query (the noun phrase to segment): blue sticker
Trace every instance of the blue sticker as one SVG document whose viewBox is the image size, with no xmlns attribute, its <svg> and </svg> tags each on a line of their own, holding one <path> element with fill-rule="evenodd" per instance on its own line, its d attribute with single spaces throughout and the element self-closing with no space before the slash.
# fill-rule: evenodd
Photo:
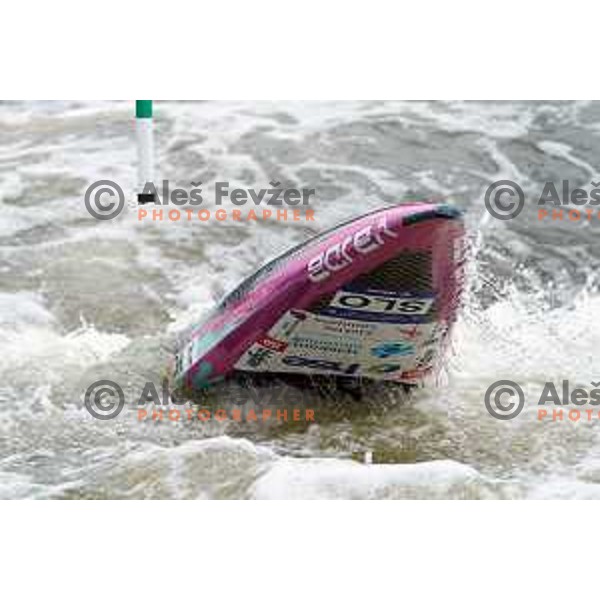
<svg viewBox="0 0 600 600">
<path fill-rule="evenodd" d="M 371 354 L 382 359 L 394 356 L 406 356 L 414 354 L 414 345 L 401 341 L 391 341 L 382 343 L 376 346 L 371 349 Z"/>
</svg>

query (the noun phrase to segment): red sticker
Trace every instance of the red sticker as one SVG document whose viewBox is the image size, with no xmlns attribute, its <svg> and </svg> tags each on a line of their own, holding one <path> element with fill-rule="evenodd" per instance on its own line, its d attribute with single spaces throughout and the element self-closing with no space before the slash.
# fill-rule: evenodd
<svg viewBox="0 0 600 600">
<path fill-rule="evenodd" d="M 268 336 L 263 336 L 258 340 L 258 344 L 259 344 L 269 349 L 273 350 L 277 352 L 284 352 L 288 345 L 287 343 Z"/>
</svg>

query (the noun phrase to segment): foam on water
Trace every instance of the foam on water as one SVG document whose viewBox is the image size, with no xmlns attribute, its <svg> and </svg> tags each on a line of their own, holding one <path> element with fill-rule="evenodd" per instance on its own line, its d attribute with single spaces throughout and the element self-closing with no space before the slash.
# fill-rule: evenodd
<svg viewBox="0 0 600 600">
<path fill-rule="evenodd" d="M 394 465 L 390 464 L 368 465 L 336 459 L 279 459 L 252 487 L 250 496 L 257 499 L 403 499 L 468 498 L 473 499 L 493 497 L 493 484 L 484 480 L 473 468 L 451 461 L 438 461 L 409 465 Z"/>
<path fill-rule="evenodd" d="M 13 295 L 0 294 L 0 321 L 2 328 L 0 335 L 0 353 L 3 357 L 1 373 L 4 383 L 22 374 L 28 379 L 41 380 L 45 383 L 62 379 L 64 375 L 63 369 L 79 369 L 104 360 L 125 347 L 129 343 L 129 339 L 123 335 L 100 332 L 93 327 L 84 323 L 77 329 L 66 334 L 56 329 L 54 319 L 35 294 L 21 293 Z"/>
</svg>

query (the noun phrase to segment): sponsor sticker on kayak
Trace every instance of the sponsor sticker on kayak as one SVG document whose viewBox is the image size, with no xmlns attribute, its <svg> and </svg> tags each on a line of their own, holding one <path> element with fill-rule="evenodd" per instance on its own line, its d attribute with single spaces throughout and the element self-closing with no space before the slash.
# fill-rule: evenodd
<svg viewBox="0 0 600 600">
<path fill-rule="evenodd" d="M 236 365 L 237 370 L 262 371 L 365 377 L 373 379 L 415 382 L 429 370 L 433 357 L 431 346 L 439 341 L 441 330 L 438 323 L 402 324 L 385 320 L 362 323 L 356 320 L 298 310 L 293 310 L 286 313 L 267 335 L 249 348 Z M 428 314 L 434 298 L 397 295 L 388 298 L 390 309 Z M 331 304 L 342 301 L 346 292 L 337 293 Z M 385 306 L 379 314 L 385 315 Z"/>
</svg>

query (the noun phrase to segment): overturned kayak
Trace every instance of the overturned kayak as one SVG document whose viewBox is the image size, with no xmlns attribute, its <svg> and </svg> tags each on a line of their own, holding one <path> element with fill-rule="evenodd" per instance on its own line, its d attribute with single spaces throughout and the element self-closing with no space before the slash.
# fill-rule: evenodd
<svg viewBox="0 0 600 600">
<path fill-rule="evenodd" d="M 236 371 L 348 377 L 416 384 L 435 368 L 457 311 L 462 285 L 462 264 L 464 232 L 460 211 L 446 204 L 412 203 L 379 210 L 339 225 L 295 247 L 263 266 L 231 292 L 193 332 L 191 338 L 175 356 L 174 384 L 179 387 L 203 389 Z"/>
</svg>

